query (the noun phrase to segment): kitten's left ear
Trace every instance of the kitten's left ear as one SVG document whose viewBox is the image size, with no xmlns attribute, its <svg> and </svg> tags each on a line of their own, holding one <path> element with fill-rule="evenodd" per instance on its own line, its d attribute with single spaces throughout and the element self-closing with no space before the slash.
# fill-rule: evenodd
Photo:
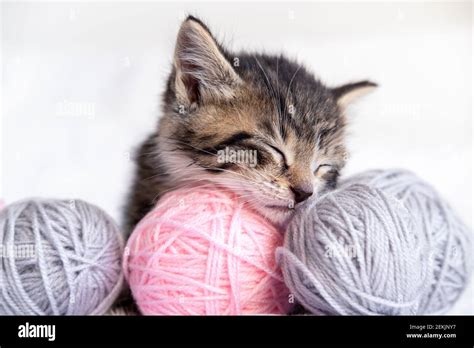
<svg viewBox="0 0 474 348">
<path fill-rule="evenodd" d="M 343 106 L 347 105 L 360 96 L 364 95 L 374 90 L 378 86 L 376 83 L 369 81 L 361 81 L 359 82 L 346 84 L 339 87 L 333 88 L 331 90 L 339 105 Z"/>
</svg>

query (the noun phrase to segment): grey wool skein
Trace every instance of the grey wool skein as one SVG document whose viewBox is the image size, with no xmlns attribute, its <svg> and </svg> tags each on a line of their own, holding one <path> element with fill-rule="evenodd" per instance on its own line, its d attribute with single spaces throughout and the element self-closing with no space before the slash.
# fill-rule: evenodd
<svg viewBox="0 0 474 348">
<path fill-rule="evenodd" d="M 285 281 L 291 292 L 306 309 L 316 314 L 341 315 L 401 315 L 442 313 L 448 311 L 466 286 L 472 265 L 469 258 L 470 231 L 455 215 L 433 188 L 409 172 L 397 170 L 365 172 L 342 182 L 340 188 L 313 201 L 297 214 L 291 222 L 286 233 L 284 247 L 277 249 L 277 257 L 281 263 Z"/>
<path fill-rule="evenodd" d="M 0 211 L 0 241 L 2 248 L 2 256 L 0 260 L 0 315 L 102 315 L 109 309 L 121 290 L 123 282 L 121 259 L 123 251 L 123 242 L 122 237 L 114 221 L 98 207 L 80 200 L 52 200 L 37 199 L 21 201 L 10 205 Z"/>
<path fill-rule="evenodd" d="M 397 198 L 412 214 L 418 227 L 416 232 L 426 234 L 430 247 L 431 263 L 428 281 L 429 287 L 420 304 L 420 314 L 441 314 L 447 312 L 465 289 L 473 269 L 472 258 L 472 230 L 465 225 L 449 205 L 430 184 L 422 180 L 410 171 L 404 170 L 371 170 L 354 176 L 343 182 L 343 186 L 351 185 L 355 183 L 363 183 L 381 189 L 386 193 Z"/>
</svg>

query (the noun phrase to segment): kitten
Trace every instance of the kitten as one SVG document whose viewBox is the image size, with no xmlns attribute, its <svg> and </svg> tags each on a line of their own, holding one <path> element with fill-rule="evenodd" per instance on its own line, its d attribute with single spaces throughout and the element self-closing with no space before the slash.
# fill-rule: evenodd
<svg viewBox="0 0 474 348">
<path fill-rule="evenodd" d="M 214 38 L 207 26 L 191 15 L 183 23 L 178 33 L 172 69 L 163 98 L 163 113 L 157 128 L 140 147 L 136 155 L 136 175 L 126 208 L 126 223 L 128 232 L 149 211 L 164 192 L 187 184 L 208 181 L 231 188 L 259 212 L 278 225 L 284 224 L 296 209 L 309 197 L 335 187 L 338 176 L 346 161 L 345 134 L 346 118 L 343 111 L 344 105 L 356 96 L 376 86 L 368 81 L 353 83 L 336 88 L 327 88 L 302 66 L 281 56 L 229 52 Z"/>
</svg>

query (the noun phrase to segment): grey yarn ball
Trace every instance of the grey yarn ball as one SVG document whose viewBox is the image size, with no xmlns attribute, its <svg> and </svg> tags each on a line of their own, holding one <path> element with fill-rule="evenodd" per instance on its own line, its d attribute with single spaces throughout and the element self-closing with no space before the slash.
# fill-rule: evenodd
<svg viewBox="0 0 474 348">
<path fill-rule="evenodd" d="M 103 314 L 109 309 L 121 290 L 123 279 L 121 260 L 123 249 L 123 240 L 115 223 L 107 214 L 97 207 L 80 200 L 26 200 L 9 205 L 0 211 L 0 243 L 2 254 L 0 258 L 0 315 L 72 315 Z"/>
<path fill-rule="evenodd" d="M 466 286 L 471 268 L 469 256 L 470 244 L 470 231 L 455 215 L 433 188 L 409 172 L 397 171 L 371 171 L 353 177 L 341 183 L 340 188 L 310 203 L 294 217 L 287 230 L 284 247 L 277 249 L 277 255 L 281 263 L 285 281 L 290 290 L 302 305 L 315 314 L 344 315 L 400 315 L 444 313 L 451 307 Z"/>
<path fill-rule="evenodd" d="M 422 180 L 410 171 L 404 170 L 371 170 L 352 177 L 344 182 L 343 186 L 359 183 L 365 183 L 371 186 L 376 187 L 397 198 L 412 214 L 416 221 L 419 233 L 424 233 L 427 237 L 429 242 L 431 259 L 430 272 L 428 281 L 429 287 L 420 304 L 420 314 L 439 314 L 446 313 L 461 295 L 467 284 L 473 267 L 472 260 L 472 230 L 465 225 L 449 205 L 430 184 Z"/>
</svg>

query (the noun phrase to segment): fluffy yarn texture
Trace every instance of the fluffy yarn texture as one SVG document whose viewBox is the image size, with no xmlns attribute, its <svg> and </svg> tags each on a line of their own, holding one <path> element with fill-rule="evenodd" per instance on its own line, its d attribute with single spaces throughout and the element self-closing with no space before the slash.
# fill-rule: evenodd
<svg viewBox="0 0 474 348">
<path fill-rule="evenodd" d="M 125 252 L 124 269 L 134 297 L 141 312 L 146 315 L 226 315 L 249 314 L 280 314 L 287 313 L 289 309 L 288 292 L 275 259 L 275 249 L 282 244 L 282 235 L 266 220 L 244 206 L 233 194 L 210 187 L 196 187 L 171 192 L 162 197 L 155 209 L 142 220 L 131 235 Z"/>
<path fill-rule="evenodd" d="M 97 207 L 80 200 L 28 200 L 15 203 L 4 208 L 0 213 L 0 241 L 2 248 L 2 256 L 0 260 L 0 315 L 73 315 L 104 314 L 109 308 L 120 292 L 123 281 L 123 275 L 121 267 L 121 258 L 123 251 L 123 240 L 115 223 L 107 214 Z"/>
<path fill-rule="evenodd" d="M 447 312 L 457 300 L 467 285 L 473 268 L 472 259 L 472 230 L 463 223 L 450 206 L 431 185 L 421 179 L 411 172 L 404 170 L 371 170 L 349 178 L 343 184 L 344 186 L 359 182 L 381 189 L 387 194 L 396 197 L 412 214 L 417 224 L 417 233 L 423 233 L 428 239 L 431 263 L 428 281 L 429 285 L 427 292 L 421 299 L 419 314 L 442 314 Z"/>
<path fill-rule="evenodd" d="M 285 238 L 285 247 L 278 249 L 277 254 L 281 259 L 285 281 L 293 294 L 307 309 L 316 314 L 365 315 L 398 315 L 443 313 L 449 309 L 465 287 L 471 268 L 468 256 L 470 231 L 454 214 L 433 188 L 408 171 L 371 171 L 351 178 L 342 183 L 340 188 L 311 203 L 292 220 Z"/>
</svg>

